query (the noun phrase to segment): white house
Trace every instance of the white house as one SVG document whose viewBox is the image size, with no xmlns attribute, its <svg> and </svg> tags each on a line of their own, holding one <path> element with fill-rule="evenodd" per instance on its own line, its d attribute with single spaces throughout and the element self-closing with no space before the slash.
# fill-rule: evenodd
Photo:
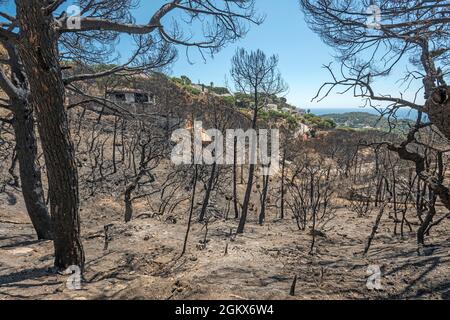
<svg viewBox="0 0 450 320">
<path fill-rule="evenodd" d="M 118 89 L 107 92 L 107 99 L 119 104 L 156 104 L 156 98 L 154 94 L 138 89 L 128 89 Z"/>
<path fill-rule="evenodd" d="M 286 107 L 284 107 L 280 110 L 286 113 L 291 113 L 292 114 L 293 109 Z"/>
<path fill-rule="evenodd" d="M 122 89 L 115 89 L 107 92 L 106 98 L 114 103 L 118 104 L 123 108 L 133 113 L 138 114 L 143 114 L 148 113 L 150 108 L 156 105 L 156 96 L 149 92 L 139 89 L 120 88 Z"/>
<path fill-rule="evenodd" d="M 267 104 L 265 110 L 266 108 L 266 111 L 274 110 L 278 110 L 278 105 L 276 104 Z"/>
</svg>

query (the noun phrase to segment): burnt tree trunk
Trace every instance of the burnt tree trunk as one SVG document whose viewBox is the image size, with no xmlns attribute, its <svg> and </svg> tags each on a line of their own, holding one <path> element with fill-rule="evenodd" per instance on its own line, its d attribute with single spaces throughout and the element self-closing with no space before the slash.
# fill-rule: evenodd
<svg viewBox="0 0 450 320">
<path fill-rule="evenodd" d="M 429 191 L 428 208 L 427 213 L 425 217 L 421 223 L 417 231 L 417 241 L 419 249 L 419 253 L 420 252 L 420 248 L 425 245 L 425 237 L 426 233 L 436 214 L 436 210 L 435 205 L 437 198 L 437 197 L 434 193 L 431 187 L 429 187 Z"/>
<path fill-rule="evenodd" d="M 11 164 L 8 170 L 8 172 L 10 175 L 12 179 L 12 180 L 9 184 L 13 187 L 17 188 L 20 187 L 20 179 L 16 174 L 15 172 L 17 164 L 18 157 L 17 152 L 17 146 L 13 149 L 13 153 L 11 159 Z"/>
<path fill-rule="evenodd" d="M 196 191 L 197 184 L 198 178 L 198 165 L 195 165 L 192 189 L 192 193 L 191 197 L 189 214 L 188 221 L 187 230 L 185 236 L 183 247 L 181 255 L 182 257 L 186 252 L 187 248 L 187 244 L 191 227 L 194 208 Z"/>
<path fill-rule="evenodd" d="M 255 169 L 255 164 L 251 163 L 250 162 L 246 191 L 243 203 L 241 218 L 237 230 L 237 234 L 242 234 L 244 231 L 248 210 L 253 184 L 254 175 Z M 256 129 L 257 120 L 258 112 L 258 101 L 257 94 L 255 94 L 255 107 L 253 117 L 252 125 L 252 129 Z M 249 151 L 250 155 L 250 159 L 252 158 L 251 151 L 252 153 L 251 146 Z"/>
<path fill-rule="evenodd" d="M 395 173 L 395 169 L 393 169 L 392 172 L 392 190 L 393 202 L 394 217 L 395 221 L 394 228 L 394 235 L 397 235 L 398 215 L 397 198 L 397 186 L 396 188 L 397 182 L 397 178 Z M 403 237 L 403 228 L 401 228 L 401 231 Z"/>
<path fill-rule="evenodd" d="M 36 232 L 39 240 L 50 240 L 53 238 L 51 218 L 46 206 L 40 170 L 36 165 L 38 149 L 34 125 L 33 109 L 30 105 L 26 96 L 11 97 L 12 111 L 14 115 L 12 125 L 14 131 L 16 144 L 13 162 L 11 166 L 13 176 L 17 187 L 19 186 L 18 179 L 14 174 L 15 161 L 18 159 L 20 179 L 22 186 L 22 193 L 28 214 Z M 18 87 L 28 90 L 29 86 L 25 74 L 23 73 L 22 66 L 17 50 L 12 46 L 6 45 L 11 65 L 11 81 Z"/>
<path fill-rule="evenodd" d="M 259 217 L 259 224 L 261 225 L 264 223 L 265 219 L 266 208 L 267 196 L 269 185 L 269 181 L 270 181 L 269 177 L 271 177 L 269 175 L 265 175 L 264 177 L 263 175 L 263 188 L 261 206 L 261 211 Z"/>
<path fill-rule="evenodd" d="M 114 129 L 113 138 L 112 149 L 113 147 L 112 154 L 113 170 L 113 174 L 116 174 L 117 172 L 116 153 L 117 138 L 118 122 L 118 118 L 117 115 L 114 119 Z"/>
<path fill-rule="evenodd" d="M 383 215 L 387 204 L 390 200 L 389 198 L 388 200 L 384 202 L 384 203 L 379 209 L 379 211 L 372 229 L 371 233 L 367 241 L 363 254 L 363 256 L 366 256 L 369 250 L 373 240 L 375 237 Z"/>
<path fill-rule="evenodd" d="M 315 199 L 314 188 L 315 181 L 314 180 L 314 174 L 311 173 L 310 178 L 310 199 L 312 219 L 312 239 L 309 254 L 312 255 L 314 254 L 314 250 L 316 239 L 316 232 L 317 212 L 317 207 L 318 203 L 320 200 L 320 194 L 317 195 L 317 199 Z M 305 218 L 305 223 L 306 221 L 306 216 Z"/>
<path fill-rule="evenodd" d="M 128 185 L 124 194 L 125 210 L 124 219 L 126 223 L 130 222 L 132 218 L 133 214 L 132 194 L 136 188 L 138 183 L 139 183 L 139 179 L 135 179 L 133 182 Z"/>
<path fill-rule="evenodd" d="M 16 142 L 16 150 L 19 163 L 19 167 L 21 186 L 23 196 L 27 211 L 37 235 L 38 239 L 43 240 L 50 240 L 53 238 L 51 217 L 49 215 L 45 201 L 40 169 L 36 164 L 37 154 L 37 143 L 34 128 L 34 122 L 32 110 L 24 101 L 13 101 L 13 106 L 14 118 L 12 123 L 14 130 Z"/>
<path fill-rule="evenodd" d="M 424 110 L 428 115 L 432 123 L 444 134 L 447 139 L 450 139 L 450 87 L 441 86 L 441 87 L 435 89 L 431 94 L 426 103 Z"/>
<path fill-rule="evenodd" d="M 249 169 L 249 174 L 246 191 L 243 204 L 242 210 L 241 217 L 237 231 L 238 234 L 242 234 L 244 231 L 248 210 L 250 199 L 253 184 L 253 180 L 254 176 L 255 166 L 254 164 L 250 164 Z"/>
<path fill-rule="evenodd" d="M 284 214 L 285 208 L 285 175 L 286 155 L 286 147 L 283 152 L 282 166 L 281 177 L 281 196 L 280 215 L 280 219 L 284 219 L 285 213 Z"/>
<path fill-rule="evenodd" d="M 216 168 L 217 164 L 215 161 L 212 166 L 211 173 L 211 175 L 209 179 L 208 184 L 203 203 L 200 216 L 199 217 L 199 222 L 203 222 L 205 218 L 207 210 L 208 204 L 209 206 L 209 201 L 213 187 L 214 180 L 216 172 Z"/>
<path fill-rule="evenodd" d="M 235 219 L 239 218 L 238 200 L 237 189 L 237 138 L 234 138 L 234 142 L 233 169 L 233 202 L 235 215 Z"/>
<path fill-rule="evenodd" d="M 26 0 L 22 1 L 16 1 L 18 22 L 20 26 L 19 52 L 29 81 L 32 103 L 35 108 L 46 165 L 49 185 L 49 194 L 51 213 L 53 221 L 55 258 L 55 268 L 64 269 L 74 265 L 79 266 L 83 271 L 85 259 L 80 237 L 79 197 L 77 168 L 75 163 L 74 150 L 70 137 L 67 115 L 64 105 L 65 89 L 61 70 L 58 59 L 58 38 L 52 15 L 42 11 L 48 2 L 41 0 Z"/>
</svg>

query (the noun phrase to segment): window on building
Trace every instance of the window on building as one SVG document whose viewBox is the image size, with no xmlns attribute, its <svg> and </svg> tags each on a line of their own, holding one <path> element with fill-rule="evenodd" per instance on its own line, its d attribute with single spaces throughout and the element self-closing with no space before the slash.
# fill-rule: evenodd
<svg viewBox="0 0 450 320">
<path fill-rule="evenodd" d="M 116 101 L 124 102 L 126 101 L 126 97 L 124 93 L 116 93 L 115 92 L 114 97 Z"/>
<path fill-rule="evenodd" d="M 138 103 L 147 103 L 149 102 L 149 98 L 148 94 L 139 93 L 135 93 L 135 102 Z"/>
</svg>

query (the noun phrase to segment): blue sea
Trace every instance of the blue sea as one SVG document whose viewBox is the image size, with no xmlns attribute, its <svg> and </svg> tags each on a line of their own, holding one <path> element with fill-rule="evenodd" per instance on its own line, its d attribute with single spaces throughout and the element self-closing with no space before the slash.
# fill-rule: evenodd
<svg viewBox="0 0 450 320">
<path fill-rule="evenodd" d="M 370 113 L 376 115 L 381 115 L 378 111 L 372 108 L 311 108 L 310 111 L 311 113 L 319 116 L 322 115 L 335 113 L 340 114 L 352 112 L 365 112 Z M 397 118 L 402 119 L 417 120 L 417 111 L 413 110 L 409 108 L 399 108 L 396 113 Z"/>
</svg>

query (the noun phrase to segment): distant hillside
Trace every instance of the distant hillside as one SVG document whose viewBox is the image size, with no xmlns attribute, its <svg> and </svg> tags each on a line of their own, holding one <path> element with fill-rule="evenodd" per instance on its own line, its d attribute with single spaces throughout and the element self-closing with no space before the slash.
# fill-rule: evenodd
<svg viewBox="0 0 450 320">
<path fill-rule="evenodd" d="M 353 128 L 354 129 L 376 129 L 384 131 L 389 131 L 391 127 L 395 131 L 404 131 L 409 129 L 409 127 L 415 123 L 410 120 L 403 120 L 391 121 L 391 125 L 386 117 L 380 117 L 380 115 L 376 115 L 366 112 L 351 112 L 339 114 L 337 113 L 328 114 L 320 116 L 323 118 L 332 120 L 336 123 L 337 127 Z"/>
</svg>

